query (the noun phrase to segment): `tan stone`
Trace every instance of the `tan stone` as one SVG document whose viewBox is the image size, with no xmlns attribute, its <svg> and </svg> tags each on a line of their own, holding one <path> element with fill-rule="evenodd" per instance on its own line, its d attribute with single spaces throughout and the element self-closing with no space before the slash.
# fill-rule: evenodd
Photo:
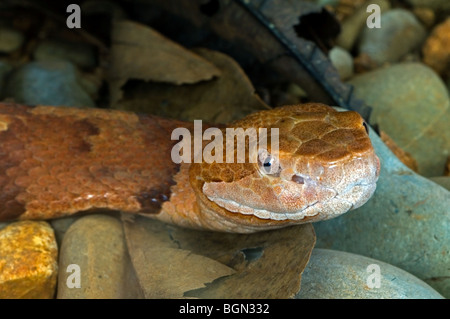
<svg viewBox="0 0 450 319">
<path fill-rule="evenodd" d="M 22 221 L 13 223 L 0 230 L 0 299 L 39 298 L 53 298 L 55 293 L 58 266 L 57 263 L 57 246 L 53 230 L 48 223 L 44 222 L 30 221 Z"/>
<path fill-rule="evenodd" d="M 423 47 L 423 59 L 424 63 L 428 65 L 440 74 L 443 74 L 450 71 L 450 18 L 447 18 L 444 22 L 435 27 L 433 31 L 426 41 Z"/>
</svg>

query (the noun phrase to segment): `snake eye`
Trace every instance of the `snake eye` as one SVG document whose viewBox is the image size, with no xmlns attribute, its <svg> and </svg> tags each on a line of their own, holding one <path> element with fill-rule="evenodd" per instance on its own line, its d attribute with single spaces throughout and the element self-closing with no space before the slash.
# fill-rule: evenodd
<svg viewBox="0 0 450 319">
<path fill-rule="evenodd" d="M 369 131 L 367 123 L 364 121 L 363 120 L 363 125 L 365 129 L 367 134 L 369 134 Z"/>
<path fill-rule="evenodd" d="M 281 169 L 278 159 L 276 156 L 270 154 L 267 150 L 263 149 L 258 152 L 258 164 L 261 172 L 268 175 L 275 176 L 279 176 Z"/>
</svg>

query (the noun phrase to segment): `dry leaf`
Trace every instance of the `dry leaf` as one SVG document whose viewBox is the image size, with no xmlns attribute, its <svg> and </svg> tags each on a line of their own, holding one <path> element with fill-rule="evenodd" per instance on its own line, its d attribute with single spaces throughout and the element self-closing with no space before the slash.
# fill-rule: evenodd
<svg viewBox="0 0 450 319">
<path fill-rule="evenodd" d="M 159 0 L 146 0 L 146 2 L 154 5 L 175 15 L 183 17 L 199 28 L 210 30 L 226 41 L 232 44 L 240 54 L 247 52 L 266 69 L 280 75 L 284 81 L 296 83 L 306 91 L 310 100 L 331 105 L 338 105 L 345 108 L 357 111 L 367 120 L 370 114 L 371 108 L 355 97 L 351 86 L 342 82 L 335 68 L 327 57 L 326 48 L 330 46 L 338 32 L 339 25 L 332 14 L 318 4 L 307 1 L 296 1 L 274 0 L 270 1 L 252 0 L 219 0 L 206 2 L 202 0 L 181 1 Z"/>
<path fill-rule="evenodd" d="M 191 85 L 184 85 L 178 86 L 159 83 L 139 83 L 136 87 L 125 92 L 124 99 L 116 108 L 137 112 L 144 112 L 186 120 L 202 119 L 217 123 L 227 123 L 240 118 L 254 111 L 266 109 L 271 109 L 253 92 L 255 91 L 250 81 L 240 67 L 233 59 L 222 53 L 206 49 L 197 49 L 196 53 L 212 63 L 220 70 L 221 76 L 212 80 Z"/>
<path fill-rule="evenodd" d="M 119 21 L 114 24 L 112 32 L 111 64 L 110 71 L 111 99 L 113 104 L 117 102 L 121 96 L 121 88 L 128 80 L 133 79 L 179 84 L 188 83 L 195 83 L 200 81 L 207 80 L 220 75 L 220 71 L 212 64 L 204 59 L 163 36 L 154 30 L 144 25 L 130 21 Z"/>
<path fill-rule="evenodd" d="M 183 298 L 185 291 L 198 288 L 205 287 L 205 284 L 223 276 L 227 276 L 234 273 L 234 270 L 216 261 L 206 257 L 192 253 L 187 250 L 179 249 L 174 241 L 171 240 L 170 235 L 166 230 L 166 226 L 162 223 L 149 220 L 141 217 L 135 222 L 130 221 L 130 218 L 123 218 L 125 235 L 130 256 L 140 284 L 141 290 L 146 298 Z"/>
<path fill-rule="evenodd" d="M 142 285 L 142 289 L 153 297 L 162 298 L 169 296 L 207 298 L 292 298 L 300 289 L 301 274 L 308 262 L 315 240 L 313 225 L 308 224 L 247 235 L 200 231 L 180 228 L 143 217 L 137 217 L 134 223 L 124 222 L 125 232 L 131 258 Z M 210 283 L 206 283 L 215 275 L 217 279 Z M 236 273 L 232 274 L 228 267 L 233 268 Z M 190 261 L 185 255 L 194 256 Z M 204 288 L 188 288 L 196 285 Z M 164 294 L 159 296 L 155 292 Z"/>
</svg>

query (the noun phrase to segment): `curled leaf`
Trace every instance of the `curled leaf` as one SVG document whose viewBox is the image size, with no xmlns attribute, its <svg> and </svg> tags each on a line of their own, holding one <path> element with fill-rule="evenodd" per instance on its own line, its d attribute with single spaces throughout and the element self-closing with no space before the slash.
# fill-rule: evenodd
<svg viewBox="0 0 450 319">
<path fill-rule="evenodd" d="M 146 297 L 162 298 L 171 297 L 210 298 L 291 298 L 300 290 L 301 275 L 308 262 L 315 240 L 313 225 L 308 224 L 252 234 L 233 234 L 201 231 L 180 228 L 142 217 L 137 217 L 134 222 L 125 221 L 124 226 L 129 252 Z"/>
<path fill-rule="evenodd" d="M 166 38 L 156 31 L 149 27 L 135 22 L 123 20 L 115 23 L 112 32 L 112 39 L 110 75 L 111 82 L 112 100 L 113 104 L 117 102 L 121 96 L 121 88 L 129 79 L 135 79 L 176 84 L 193 83 L 210 79 L 216 76 L 220 75 L 220 71 L 211 63 L 201 57 Z"/>
</svg>

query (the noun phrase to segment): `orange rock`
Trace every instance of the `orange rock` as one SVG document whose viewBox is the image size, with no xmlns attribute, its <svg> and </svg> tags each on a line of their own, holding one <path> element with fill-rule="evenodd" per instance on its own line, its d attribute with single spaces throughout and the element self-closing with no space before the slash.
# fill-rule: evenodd
<svg viewBox="0 0 450 319">
<path fill-rule="evenodd" d="M 450 18 L 447 18 L 447 20 L 435 27 L 431 34 L 426 41 L 423 47 L 423 62 L 428 65 L 432 68 L 438 73 L 442 75 L 446 72 L 450 71 Z"/>
<path fill-rule="evenodd" d="M 57 246 L 53 230 L 48 223 L 39 221 L 23 221 L 13 223 L 0 230 L 0 299 L 39 298 L 53 298 L 55 293 L 58 266 L 57 261 Z"/>
</svg>

